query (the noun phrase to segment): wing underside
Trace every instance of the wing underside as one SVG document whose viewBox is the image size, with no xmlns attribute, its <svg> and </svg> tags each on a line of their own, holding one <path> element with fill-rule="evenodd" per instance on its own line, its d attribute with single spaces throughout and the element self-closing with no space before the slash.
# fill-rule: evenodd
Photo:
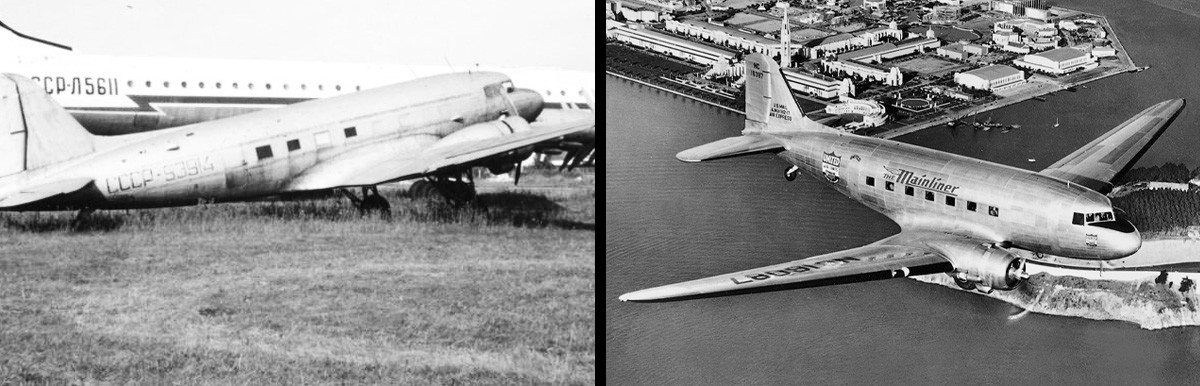
<svg viewBox="0 0 1200 386">
<path fill-rule="evenodd" d="M 472 165 L 472 163 L 491 156 L 515 150 L 595 127 L 594 117 L 571 122 L 543 124 L 539 122 L 530 124 L 531 130 L 519 132 L 504 136 L 463 142 L 440 147 L 436 138 L 410 138 L 399 144 L 385 143 L 353 153 L 348 153 L 339 159 L 328 161 L 296 179 L 289 189 L 299 191 L 354 186 L 367 186 L 413 178 Z"/>
<path fill-rule="evenodd" d="M 641 290 L 621 295 L 620 301 L 645 302 L 662 302 L 775 291 L 865 281 L 953 271 L 951 261 L 937 251 L 924 245 L 914 238 L 898 235 L 866 246 L 754 269 Z"/>
<path fill-rule="evenodd" d="M 1112 181 L 1134 163 L 1178 115 L 1186 103 L 1182 98 L 1162 102 L 1148 108 L 1127 120 L 1110 131 L 1040 172 L 1042 174 L 1063 179 L 1103 193 L 1111 191 Z"/>
</svg>

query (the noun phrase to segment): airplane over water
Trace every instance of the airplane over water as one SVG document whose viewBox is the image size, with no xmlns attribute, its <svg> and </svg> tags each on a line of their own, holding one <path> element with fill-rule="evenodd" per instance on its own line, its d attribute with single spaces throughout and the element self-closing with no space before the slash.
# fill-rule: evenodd
<svg viewBox="0 0 1200 386">
<path fill-rule="evenodd" d="M 341 95 L 427 76 L 450 72 L 449 68 L 429 66 L 396 66 L 359 64 L 180 58 L 128 57 L 82 54 L 65 45 L 24 34 L 0 21 L 0 66 L 4 71 L 28 76 L 49 94 L 92 134 L 117 135 L 156 130 L 229 117 L 315 99 Z M 593 115 L 594 75 L 589 72 L 542 68 L 482 69 L 507 74 L 524 88 L 537 91 L 544 101 L 544 110 L 538 120 L 545 122 L 569 122 Z M 594 162 L 594 132 L 594 128 L 548 143 L 539 144 L 535 150 L 541 153 L 565 153 L 563 167 Z"/>
<path fill-rule="evenodd" d="M 1186 103 L 1182 99 L 1168 100 L 1150 107 L 1042 171 L 1034 172 L 889 140 L 851 134 L 816 123 L 803 116 L 775 62 L 758 53 L 747 57 L 747 116 L 741 136 L 727 138 L 680 152 L 676 158 L 689 163 L 765 152 L 774 153 L 792 165 L 784 174 L 791 181 L 800 172 L 827 183 L 830 187 L 899 223 L 901 233 L 865 246 L 764 267 L 621 294 L 620 301 L 657 302 L 762 292 L 946 272 L 962 288 L 984 291 L 1013 289 L 1026 278 L 1024 255 L 1049 254 L 1070 258 L 1107 260 L 1129 256 L 1141 248 L 1140 234 L 1104 194 L 1112 190 L 1112 180 L 1131 166 L 1177 116 Z"/>
<path fill-rule="evenodd" d="M 277 195 L 341 188 L 362 209 L 388 209 L 388 204 L 373 187 L 382 183 L 426 177 L 412 187 L 425 186 L 455 201 L 467 201 L 475 195 L 468 168 L 482 166 L 502 174 L 530 155 L 534 144 L 594 127 L 594 117 L 567 123 L 529 123 L 541 113 L 543 100 L 537 91 L 516 88 L 506 75 L 489 72 L 444 74 L 374 89 L 153 132 L 115 136 L 95 136 L 84 129 L 34 81 L 19 75 L 7 74 L 0 77 L 0 185 L 0 210 L 81 210 L 81 216 L 95 209 L 143 208 L 245 200 Z M 362 187 L 361 199 L 348 192 L 351 187 Z"/>
</svg>

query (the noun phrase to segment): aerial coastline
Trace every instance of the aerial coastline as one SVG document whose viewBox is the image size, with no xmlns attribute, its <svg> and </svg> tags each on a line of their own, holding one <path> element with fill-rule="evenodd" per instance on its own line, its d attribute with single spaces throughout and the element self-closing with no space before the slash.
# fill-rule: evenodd
<svg viewBox="0 0 1200 386">
<path fill-rule="evenodd" d="M 1014 2 L 958 1 L 941 2 L 811 1 L 768 3 L 726 2 L 706 8 L 666 2 L 634 1 L 608 3 L 606 73 L 740 113 L 744 104 L 740 77 L 745 74 L 743 55 L 752 52 L 764 52 L 781 62 L 794 95 L 812 118 L 863 135 L 893 138 L 934 126 L 963 124 L 984 130 L 996 128 L 1007 131 L 1020 128 L 977 118 L 979 114 L 1062 91 L 1072 91 L 1100 79 L 1149 68 L 1136 66 L 1105 16 L 1033 2 L 1024 7 Z"/>
</svg>

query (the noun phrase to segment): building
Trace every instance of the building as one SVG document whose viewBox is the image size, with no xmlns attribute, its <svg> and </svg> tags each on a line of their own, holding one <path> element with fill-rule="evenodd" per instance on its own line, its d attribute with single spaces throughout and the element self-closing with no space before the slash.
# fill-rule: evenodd
<svg viewBox="0 0 1200 386">
<path fill-rule="evenodd" d="M 863 100 L 851 98 L 847 96 L 842 96 L 838 103 L 828 105 L 825 109 L 826 113 L 839 115 L 848 114 L 856 114 L 862 116 L 862 120 L 850 123 L 845 125 L 847 128 L 854 129 L 869 127 L 875 127 L 883 125 L 886 121 L 886 111 L 883 105 L 876 101 L 872 100 Z"/>
<path fill-rule="evenodd" d="M 719 23 L 700 20 L 667 20 L 664 26 L 666 30 L 690 36 L 694 36 L 718 44 L 741 50 L 763 53 L 769 56 L 777 56 L 784 50 L 779 40 L 770 39 L 763 36 Z"/>
<path fill-rule="evenodd" d="M 863 0 L 862 6 L 871 10 L 876 13 L 881 13 L 886 11 L 887 7 L 887 0 Z"/>
<path fill-rule="evenodd" d="M 952 44 L 954 45 L 943 46 L 938 48 L 936 52 L 937 55 L 951 59 L 958 60 L 967 60 L 968 55 L 963 49 L 963 44 Z"/>
<path fill-rule="evenodd" d="M 847 33 L 843 33 L 820 39 L 814 39 L 804 44 L 807 51 L 806 55 L 810 58 L 818 58 L 834 52 L 850 48 L 853 40 L 855 36 Z"/>
<path fill-rule="evenodd" d="M 966 44 L 961 47 L 963 51 L 970 55 L 985 55 L 989 53 L 989 47 L 977 44 Z"/>
<path fill-rule="evenodd" d="M 921 38 L 915 38 L 895 43 L 885 43 L 845 53 L 838 56 L 838 60 L 852 60 L 867 63 L 876 63 L 920 52 L 940 46 L 941 42 L 937 39 Z"/>
<path fill-rule="evenodd" d="M 1112 47 L 1093 47 L 1091 51 L 1092 55 L 1098 58 L 1109 57 L 1116 56 L 1116 49 Z"/>
<path fill-rule="evenodd" d="M 1098 66 L 1097 60 L 1088 52 L 1079 50 L 1072 48 L 1066 47 L 1052 50 L 1036 54 L 1030 54 L 1014 61 L 1014 65 L 1034 71 L 1044 72 L 1050 74 L 1059 75 L 1082 69 L 1090 69 Z"/>
<path fill-rule="evenodd" d="M 1021 39 L 1020 35 L 1011 31 L 997 31 L 992 34 L 992 40 L 995 44 L 1000 45 L 1011 43 L 1020 43 Z"/>
<path fill-rule="evenodd" d="M 835 72 L 851 75 L 856 75 L 867 80 L 879 82 L 889 86 L 900 86 L 903 82 L 903 78 L 901 73 L 897 67 L 893 67 L 889 68 L 876 65 L 851 61 L 845 61 L 839 60 L 833 61 L 825 60 L 821 62 L 826 71 Z"/>
<path fill-rule="evenodd" d="M 734 52 L 717 48 L 694 42 L 656 31 L 643 28 L 634 29 L 624 25 L 617 25 L 611 32 L 618 41 L 693 62 L 711 66 L 721 62 L 728 62 L 735 56 Z"/>
<path fill-rule="evenodd" d="M 955 82 L 965 87 L 982 90 L 993 91 L 1000 90 L 1014 86 L 1024 82 L 1024 72 L 1008 66 L 1002 65 L 993 65 L 970 71 L 955 74 L 954 77 Z"/>
<path fill-rule="evenodd" d="M 652 21 L 658 21 L 659 17 L 658 12 L 647 7 L 629 4 L 617 3 L 620 9 L 619 13 L 628 21 L 641 21 L 645 22 Z"/>
<path fill-rule="evenodd" d="M 853 85 L 848 78 L 838 79 L 797 69 L 784 69 L 782 72 L 791 89 L 795 91 L 820 98 L 828 99 L 835 98 L 841 95 L 853 95 Z"/>
</svg>

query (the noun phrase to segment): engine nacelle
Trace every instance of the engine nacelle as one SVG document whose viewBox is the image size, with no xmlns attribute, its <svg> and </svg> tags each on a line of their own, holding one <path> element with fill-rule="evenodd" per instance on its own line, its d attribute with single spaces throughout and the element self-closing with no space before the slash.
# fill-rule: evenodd
<svg viewBox="0 0 1200 386">
<path fill-rule="evenodd" d="M 970 283 L 990 289 L 1009 290 L 1013 289 L 1028 277 L 1022 270 L 1022 262 L 1020 258 L 1003 248 L 984 245 L 977 245 L 972 248 L 954 251 L 952 259 L 956 270 L 951 274 L 957 281 Z"/>
<path fill-rule="evenodd" d="M 504 119 L 475 124 L 456 131 L 444 137 L 433 144 L 433 148 L 437 148 L 475 141 L 501 137 L 520 132 L 531 130 L 529 123 L 520 117 L 509 117 Z"/>
</svg>

